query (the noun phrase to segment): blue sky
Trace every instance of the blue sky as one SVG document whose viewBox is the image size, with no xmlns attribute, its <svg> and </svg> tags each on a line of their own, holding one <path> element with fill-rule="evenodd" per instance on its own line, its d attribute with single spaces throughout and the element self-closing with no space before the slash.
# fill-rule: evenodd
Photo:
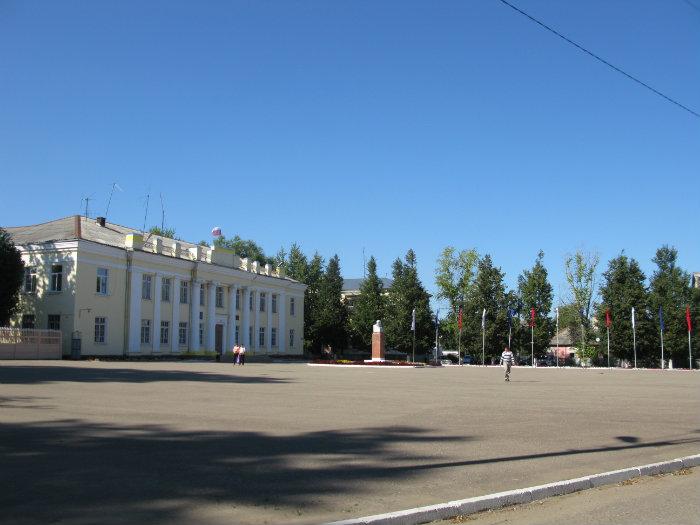
<svg viewBox="0 0 700 525">
<path fill-rule="evenodd" d="M 65 2 L 4 1 L 0 3 L 0 174 L 3 191 L 0 225 L 31 224 L 81 212 L 81 197 L 91 195 L 91 215 L 103 214 L 113 181 L 125 190 L 114 195 L 108 220 L 141 228 L 146 194 L 151 194 L 147 226 L 160 223 L 160 193 L 165 201 L 166 223 L 187 240 L 209 239 L 212 226 L 258 241 L 269 254 L 296 241 L 307 253 L 338 254 L 345 277 L 362 276 L 362 251 L 376 256 L 381 274 L 390 274 L 391 261 L 413 247 L 424 283 L 434 292 L 434 262 L 446 244 L 490 254 L 512 284 L 543 248 L 554 288 L 563 288 L 563 256 L 580 248 L 600 252 L 602 267 L 623 249 L 650 273 L 655 249 L 666 242 L 678 248 L 682 267 L 699 271 L 700 121 L 553 36 L 497 0 L 429 1 Z M 569 1 L 513 0 L 518 6 L 670 96 L 700 112 L 700 9 L 683 0 Z"/>
</svg>

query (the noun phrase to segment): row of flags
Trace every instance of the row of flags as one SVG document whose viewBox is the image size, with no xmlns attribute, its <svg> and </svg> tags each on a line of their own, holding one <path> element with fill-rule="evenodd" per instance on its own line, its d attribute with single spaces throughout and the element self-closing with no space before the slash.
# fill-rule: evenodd
<svg viewBox="0 0 700 525">
<path fill-rule="evenodd" d="M 686 306 L 686 320 L 688 332 L 692 332 L 692 321 L 689 306 Z M 535 308 L 531 308 L 530 313 L 529 327 L 534 328 L 536 324 L 536 313 Z M 608 328 L 612 325 L 612 318 L 609 307 L 605 312 L 605 323 Z M 658 316 L 661 330 L 664 331 L 665 327 L 662 307 L 659 307 Z M 508 327 L 512 328 L 512 318 L 516 315 L 516 311 L 512 308 L 508 308 Z M 636 317 L 635 308 L 631 307 L 631 320 L 633 329 L 636 329 Z M 411 331 L 415 332 L 416 326 L 416 310 L 413 309 L 412 314 Z M 461 307 L 458 313 L 458 330 L 462 330 L 463 313 Z M 482 314 L 481 327 L 485 330 L 486 320 L 486 309 L 484 308 Z M 557 320 L 559 316 L 559 310 L 557 307 L 556 312 Z M 436 323 L 438 323 L 438 318 L 436 313 Z"/>
</svg>

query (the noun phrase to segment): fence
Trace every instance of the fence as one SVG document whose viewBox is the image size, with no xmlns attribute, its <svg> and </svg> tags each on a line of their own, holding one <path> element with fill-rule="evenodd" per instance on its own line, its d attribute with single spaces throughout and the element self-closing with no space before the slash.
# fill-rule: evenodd
<svg viewBox="0 0 700 525">
<path fill-rule="evenodd" d="M 0 359 L 62 359 L 62 332 L 58 330 L 24 329 L 15 328 L 0 328 Z"/>
</svg>

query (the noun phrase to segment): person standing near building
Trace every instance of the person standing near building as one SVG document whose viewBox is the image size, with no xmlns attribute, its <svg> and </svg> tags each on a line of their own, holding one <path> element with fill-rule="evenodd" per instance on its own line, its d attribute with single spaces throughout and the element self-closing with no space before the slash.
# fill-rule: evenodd
<svg viewBox="0 0 700 525">
<path fill-rule="evenodd" d="M 511 367 L 514 361 L 514 356 L 510 349 L 506 346 L 501 356 L 501 365 L 505 366 L 505 381 L 508 382 L 510 381 L 510 377 Z"/>
<path fill-rule="evenodd" d="M 244 366 L 245 362 L 246 347 L 243 345 L 242 345 L 239 350 L 239 364 Z"/>
<path fill-rule="evenodd" d="M 240 348 L 238 344 L 235 344 L 233 348 L 233 354 L 234 362 L 233 360 L 234 366 L 238 364 L 239 360 Z"/>
</svg>

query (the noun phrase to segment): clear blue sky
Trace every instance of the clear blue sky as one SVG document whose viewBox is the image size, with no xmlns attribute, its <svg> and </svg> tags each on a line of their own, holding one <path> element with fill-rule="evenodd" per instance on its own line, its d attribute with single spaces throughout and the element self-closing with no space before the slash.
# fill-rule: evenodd
<svg viewBox="0 0 700 525">
<path fill-rule="evenodd" d="M 308 253 L 339 254 L 345 277 L 362 276 L 362 250 L 377 257 L 380 274 L 390 274 L 391 260 L 414 248 L 423 282 L 434 292 L 434 263 L 443 246 L 472 247 L 491 255 L 512 284 L 543 248 L 554 288 L 563 287 L 563 257 L 579 247 L 600 252 L 603 267 L 623 249 L 649 273 L 655 249 L 666 242 L 678 248 L 682 267 L 700 271 L 700 120 L 602 65 L 495 0 L 396 2 L 369 1 L 71 2 L 0 0 L 0 173 L 3 191 L 0 225 L 32 224 L 81 212 L 81 196 L 91 196 L 90 215 L 103 215 L 113 181 L 125 190 L 114 195 L 108 220 L 133 227 L 143 226 L 145 195 L 151 193 L 147 226 L 160 224 L 160 193 L 165 200 L 166 224 L 187 240 L 209 239 L 212 226 L 258 241 L 269 254 L 295 241 Z M 518 6 L 670 96 L 700 112 L 700 6 L 700 0 L 609 0 L 573 1 L 513 0 Z"/>
</svg>

